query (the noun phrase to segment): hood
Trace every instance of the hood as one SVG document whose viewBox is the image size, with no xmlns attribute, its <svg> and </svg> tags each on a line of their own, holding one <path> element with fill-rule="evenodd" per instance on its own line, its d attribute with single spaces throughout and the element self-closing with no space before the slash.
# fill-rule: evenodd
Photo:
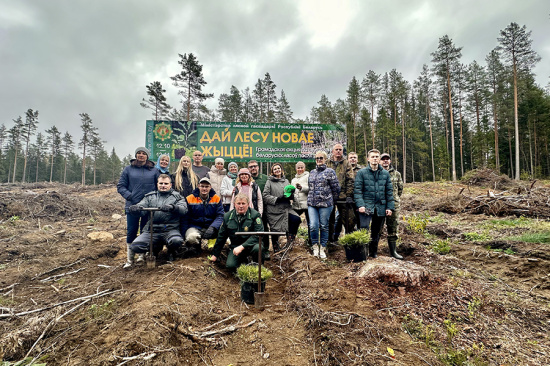
<svg viewBox="0 0 550 366">
<path fill-rule="evenodd" d="M 211 167 L 210 172 L 211 173 L 219 175 L 225 175 L 227 174 L 227 170 L 225 168 L 221 170 L 218 170 L 215 166 L 215 165 Z"/>
</svg>

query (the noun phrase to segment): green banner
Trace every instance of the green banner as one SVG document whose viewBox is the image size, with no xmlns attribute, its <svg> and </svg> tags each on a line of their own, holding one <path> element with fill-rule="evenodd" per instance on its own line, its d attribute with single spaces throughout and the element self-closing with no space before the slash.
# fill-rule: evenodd
<svg viewBox="0 0 550 366">
<path fill-rule="evenodd" d="M 151 150 L 152 158 L 156 159 L 160 154 L 169 154 L 172 160 L 177 160 L 195 150 L 203 152 L 205 161 L 212 161 L 219 156 L 228 161 L 245 161 L 254 160 L 266 162 L 296 162 L 302 160 L 312 159 L 316 151 L 321 150 L 330 152 L 334 144 L 339 143 L 345 145 L 346 139 L 345 130 L 341 126 L 314 124 L 252 123 L 230 122 L 196 122 L 174 121 L 153 121 L 147 120 L 147 129 L 146 146 Z"/>
</svg>

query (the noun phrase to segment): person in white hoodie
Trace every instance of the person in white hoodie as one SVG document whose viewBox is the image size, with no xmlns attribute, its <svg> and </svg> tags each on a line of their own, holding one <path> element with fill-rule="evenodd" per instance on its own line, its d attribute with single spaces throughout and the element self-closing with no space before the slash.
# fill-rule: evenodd
<svg viewBox="0 0 550 366">
<path fill-rule="evenodd" d="M 300 217 L 304 212 L 308 229 L 308 235 L 307 244 L 311 246 L 311 241 L 309 233 L 309 220 L 307 200 L 309 189 L 308 181 L 309 177 L 309 172 L 306 171 L 305 163 L 300 161 L 296 165 L 296 176 L 292 179 L 291 184 L 296 187 L 293 200 L 292 207 Z"/>
<path fill-rule="evenodd" d="M 228 170 L 227 175 L 223 178 L 221 186 L 221 195 L 223 207 L 225 212 L 228 212 L 230 208 L 236 179 L 238 171 L 238 165 L 234 162 L 229 162 L 227 169 Z"/>
<path fill-rule="evenodd" d="M 225 176 L 226 178 L 227 172 L 224 168 L 224 158 L 215 158 L 215 164 L 211 168 L 211 170 L 205 175 L 210 181 L 212 188 L 218 196 L 222 197 L 221 189 L 222 182 Z"/>
</svg>

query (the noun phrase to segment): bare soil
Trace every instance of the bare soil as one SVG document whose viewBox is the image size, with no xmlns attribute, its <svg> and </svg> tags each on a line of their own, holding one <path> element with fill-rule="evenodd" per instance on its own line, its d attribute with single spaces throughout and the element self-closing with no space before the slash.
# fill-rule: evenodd
<svg viewBox="0 0 550 366">
<path fill-rule="evenodd" d="M 482 195 L 496 186 L 469 185 L 445 183 L 407 184 L 403 201 L 399 250 L 406 263 L 389 258 L 384 236 L 378 259 L 369 259 L 367 263 L 393 264 L 422 269 L 422 282 L 397 283 L 382 274 L 358 278 L 362 263 L 347 263 L 343 249 L 334 247 L 325 263 L 312 257 L 300 238 L 289 251 L 265 263 L 276 275 L 267 284 L 264 311 L 241 302 L 239 281 L 221 266 L 210 264 L 204 255 L 169 263 L 161 253 L 157 268 L 121 269 L 126 256 L 124 202 L 112 185 L 89 187 L 48 184 L 0 185 L 0 360 L 13 362 L 29 358 L 48 365 L 316 365 L 550 365 L 550 256 L 548 243 L 528 243 L 509 239 L 532 230 L 528 227 L 492 227 L 485 225 L 493 220 L 516 219 L 466 212 L 460 201 Z M 428 225 L 424 231 L 415 231 L 405 219 L 425 216 Z M 436 240 L 447 241 L 451 251 L 444 256 L 430 249 Z M 95 242 L 87 238 L 89 232 L 110 232 L 115 239 Z M 548 185 L 539 181 L 535 187 L 527 187 L 521 195 L 538 188 L 537 200 L 548 192 Z M 483 234 L 483 240 L 470 240 L 472 232 Z M 538 217 L 542 224 L 549 218 Z"/>
</svg>

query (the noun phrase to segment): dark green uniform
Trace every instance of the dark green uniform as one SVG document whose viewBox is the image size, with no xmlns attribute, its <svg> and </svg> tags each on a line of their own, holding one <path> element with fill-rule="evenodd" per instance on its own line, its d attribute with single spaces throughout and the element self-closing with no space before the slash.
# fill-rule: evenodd
<svg viewBox="0 0 550 366">
<path fill-rule="evenodd" d="M 391 166 L 388 171 L 392 184 L 394 192 L 394 203 L 395 209 L 391 216 L 386 217 L 386 221 L 388 236 L 388 240 L 392 239 L 397 240 L 398 229 L 399 225 L 400 203 L 400 196 L 402 195 L 404 186 L 402 178 L 400 173 Z"/>
<path fill-rule="evenodd" d="M 254 209 L 248 208 L 244 215 L 238 215 L 235 208 L 224 215 L 223 222 L 219 230 L 217 239 L 213 249 L 212 254 L 218 258 L 228 238 L 229 238 L 231 243 L 229 247 L 229 252 L 226 264 L 227 269 L 234 270 L 250 256 L 257 260 L 259 248 L 259 241 L 257 235 L 235 235 L 236 232 L 253 232 L 264 231 L 261 215 Z M 243 244 L 244 249 L 237 257 L 233 253 L 233 249 Z"/>
</svg>

